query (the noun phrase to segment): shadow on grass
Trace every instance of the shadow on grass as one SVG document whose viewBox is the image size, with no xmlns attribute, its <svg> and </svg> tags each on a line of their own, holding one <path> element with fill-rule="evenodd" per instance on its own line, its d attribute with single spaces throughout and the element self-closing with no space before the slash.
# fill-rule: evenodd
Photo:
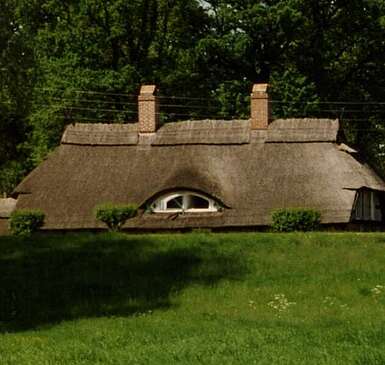
<svg viewBox="0 0 385 365">
<path fill-rule="evenodd" d="M 244 266 L 239 257 L 218 251 L 215 245 L 205 245 L 204 236 L 199 235 L 193 244 L 183 241 L 183 235 L 180 240 L 169 243 L 166 238 L 147 236 L 65 235 L 63 236 L 42 236 L 34 238 L 32 242 L 6 238 L 0 238 L 0 331 L 17 331 L 35 328 L 41 325 L 47 325 L 70 319 L 105 316 L 126 316 L 159 308 L 166 308 L 172 305 L 171 297 L 176 295 L 183 289 L 192 284 L 213 285 L 222 279 L 239 279 L 244 271 Z"/>
</svg>

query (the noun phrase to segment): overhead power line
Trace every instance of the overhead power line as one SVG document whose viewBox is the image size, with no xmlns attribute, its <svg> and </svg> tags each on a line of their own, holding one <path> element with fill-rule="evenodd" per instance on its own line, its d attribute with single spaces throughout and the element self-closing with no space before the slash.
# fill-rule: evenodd
<svg viewBox="0 0 385 365">
<path fill-rule="evenodd" d="M 276 100 L 274 99 L 270 102 L 274 104 L 293 105 L 307 105 L 311 106 L 324 105 L 359 105 L 366 106 L 385 105 L 385 101 L 368 101 L 334 100 L 330 101 L 326 100 L 320 101 L 290 101 Z M 61 88 L 48 88 L 35 88 L 35 90 L 48 91 L 59 91 L 71 93 L 91 95 L 110 96 L 116 96 L 123 97 L 136 98 L 140 95 L 136 94 L 105 92 L 89 90 L 73 90 Z M 210 103 L 218 104 L 219 102 L 214 96 L 208 97 L 199 97 L 177 96 L 165 96 L 161 95 L 157 97 L 161 100 L 198 100 L 207 102 L 203 105 L 193 105 L 199 107 L 203 107 Z M 175 105 L 167 103 L 166 105 Z M 179 105 L 181 104 L 174 104 Z"/>
<path fill-rule="evenodd" d="M 118 113 L 122 113 L 137 114 L 137 112 L 124 110 L 109 109 L 95 108 L 91 108 L 81 107 L 69 105 L 50 105 L 53 107 L 60 109 L 70 109 L 77 110 L 92 111 L 107 112 Z"/>
<path fill-rule="evenodd" d="M 114 113 L 131 114 L 135 115 L 139 113 L 137 111 L 121 109 L 99 108 L 83 107 L 76 105 L 40 104 L 41 107 L 51 107 L 56 108 L 60 110 L 66 110 L 98 112 L 103 113 Z M 175 113 L 162 111 L 156 114 L 163 116 L 180 117 L 210 119 L 241 119 L 234 116 L 226 116 L 220 115 L 220 112 L 216 113 L 205 114 L 195 113 Z M 343 122 L 349 121 L 365 122 L 369 122 L 369 118 L 339 118 Z M 309 115 L 299 115 L 295 118 L 319 118 L 319 116 L 313 116 Z M 330 110 L 318 111 L 316 113 L 321 113 L 330 112 Z M 323 118 L 331 119 L 326 117 Z"/>
<path fill-rule="evenodd" d="M 212 98 L 194 97 L 173 96 L 172 96 L 158 96 L 159 99 L 166 99 L 175 100 L 173 99 L 180 100 L 203 100 L 209 102 L 218 102 L 218 100 L 213 98 L 212 96 Z"/>
<path fill-rule="evenodd" d="M 122 120 L 108 119 L 108 120 L 100 118 L 90 118 L 76 117 L 72 118 L 72 117 L 59 116 L 58 118 L 64 120 L 70 121 L 74 121 L 75 122 L 80 120 L 83 121 L 94 121 L 108 123 L 106 122 L 121 123 L 125 123 L 128 121 Z"/>
<path fill-rule="evenodd" d="M 288 104 L 301 104 L 305 105 L 320 104 L 336 104 L 359 105 L 385 105 L 385 101 L 364 101 L 336 100 L 330 101 L 326 100 L 320 101 L 290 101 L 276 100 L 274 99 L 270 101 L 273 103 Z M 97 91 L 89 90 L 75 90 L 60 88 L 45 87 L 43 88 L 35 88 L 35 90 L 50 91 L 61 91 L 65 92 L 74 93 L 96 95 L 123 96 L 121 97 L 133 97 L 137 98 L 140 94 L 133 94 L 106 92 Z M 158 97 L 159 99 L 180 100 L 203 100 L 209 102 L 218 102 L 214 95 L 210 97 L 199 97 L 177 96 L 167 96 L 159 95 Z"/>
<path fill-rule="evenodd" d="M 62 101 L 66 102 L 68 101 L 75 102 L 88 103 L 92 103 L 99 104 L 97 103 L 106 104 L 112 104 L 123 105 L 132 105 L 137 106 L 137 103 L 129 102 L 115 101 L 97 100 L 83 99 L 65 98 L 51 97 L 48 99 L 56 101 Z"/>
<path fill-rule="evenodd" d="M 60 91 L 72 93 L 85 94 L 105 95 L 111 96 L 115 96 L 134 97 L 138 97 L 138 95 L 129 94 L 123 93 L 116 93 L 106 92 L 94 91 L 78 90 L 74 90 L 59 88 L 35 88 L 35 90 L 50 91 Z"/>
<path fill-rule="evenodd" d="M 289 101 L 271 100 L 272 103 L 291 104 L 304 104 L 308 105 L 327 104 L 332 104 L 353 105 L 385 105 L 385 102 L 375 102 L 365 101 L 367 102 L 361 101 L 356 102 L 354 101 L 308 101 L 310 102 L 302 101 Z"/>
<path fill-rule="evenodd" d="M 48 99 L 50 100 L 68 102 L 93 103 L 97 104 L 99 103 L 104 104 L 108 104 L 115 105 L 113 104 L 122 105 L 126 105 L 137 106 L 137 103 L 132 102 L 112 101 L 83 99 L 65 98 L 52 97 Z M 202 109 L 211 110 L 216 108 L 215 106 L 203 105 L 197 105 L 175 104 L 164 104 L 160 103 L 161 107 L 169 108 Z M 368 111 L 364 110 L 353 109 L 347 110 L 341 107 L 340 109 L 319 108 L 311 112 L 328 112 L 333 113 L 331 112 L 340 113 L 342 112 L 347 113 L 369 113 Z M 385 113 L 385 109 L 374 109 L 373 112 L 378 113 Z M 2 102 L 8 104 L 10 102 Z M 44 104 L 40 103 L 40 105 L 48 105 Z"/>
</svg>

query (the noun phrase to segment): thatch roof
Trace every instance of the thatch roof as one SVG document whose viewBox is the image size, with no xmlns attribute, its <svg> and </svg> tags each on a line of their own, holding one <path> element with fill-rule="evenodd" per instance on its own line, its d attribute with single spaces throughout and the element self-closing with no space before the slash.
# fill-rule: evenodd
<svg viewBox="0 0 385 365">
<path fill-rule="evenodd" d="M 11 214 L 14 210 L 16 206 L 16 199 L 10 198 L 1 198 L 0 201 L 0 218 L 9 218 Z"/>
<path fill-rule="evenodd" d="M 371 169 L 357 161 L 349 153 L 339 150 L 335 140 L 338 125 L 337 121 L 326 121 L 320 134 L 309 127 L 308 135 L 305 129 L 300 133 L 275 134 L 283 121 L 273 122 L 267 131 L 253 131 L 249 133 L 238 122 L 214 122 L 208 123 L 210 131 L 220 131 L 227 128 L 234 136 L 208 135 L 213 132 L 202 133 L 204 122 L 193 122 L 165 125 L 154 135 L 142 138 L 134 145 L 130 136 L 124 141 L 124 125 L 111 125 L 110 130 L 117 142 L 113 145 L 105 145 L 105 141 L 98 143 L 93 130 L 99 132 L 102 127 L 90 124 L 87 142 L 86 131 L 78 144 L 68 134 L 68 130 L 74 131 L 85 130 L 84 126 L 69 126 L 58 149 L 25 179 L 16 189 L 19 208 L 41 208 L 46 214 L 46 228 L 58 229 L 104 227 L 94 219 L 93 209 L 98 204 L 106 202 L 121 203 L 134 203 L 144 207 L 162 192 L 175 189 L 190 189 L 204 192 L 221 202 L 226 207 L 222 212 L 199 214 L 156 214 L 146 213 L 128 222 L 126 227 L 139 228 L 221 227 L 235 227 L 265 225 L 269 223 L 272 210 L 284 207 L 306 207 L 321 210 L 323 223 L 344 223 L 350 220 L 356 189 L 364 187 L 385 191 L 385 184 Z M 321 122 L 292 120 L 288 122 L 288 129 L 294 129 L 294 125 L 315 124 L 321 127 Z M 175 136 L 185 139 L 185 143 L 180 145 Z M 126 131 L 132 133 L 131 124 Z M 325 141 L 320 141 L 320 136 L 324 136 Z"/>
<path fill-rule="evenodd" d="M 188 121 L 181 123 L 171 123 L 165 124 L 157 133 L 151 145 L 178 145 L 201 144 L 241 144 L 248 143 L 250 139 L 250 125 L 249 121 L 243 120 L 203 120 L 199 121 Z"/>
<path fill-rule="evenodd" d="M 62 143 L 82 145 L 134 145 L 138 143 L 138 132 L 137 123 L 127 124 L 100 124 L 102 123 L 95 124 L 77 123 L 68 126 L 62 136 Z"/>
<path fill-rule="evenodd" d="M 217 145 L 228 145 L 249 143 L 251 133 L 249 120 L 198 120 L 170 123 L 164 124 L 151 139 L 151 144 L 155 146 L 200 144 Z M 306 119 L 279 119 L 272 122 L 267 130 L 257 131 L 265 142 L 335 142 L 339 126 L 338 120 L 304 118 Z M 119 124 L 95 124 L 77 123 L 68 126 L 63 135 L 61 143 L 65 144 L 88 145 L 105 145 L 109 146 L 126 145 L 135 145 L 139 143 L 137 123 Z"/>
<path fill-rule="evenodd" d="M 339 126 L 338 120 L 322 119 L 315 119 L 306 118 L 302 119 L 279 119 L 272 122 L 269 126 L 268 131 L 267 142 L 335 142 L 337 137 Z"/>
</svg>

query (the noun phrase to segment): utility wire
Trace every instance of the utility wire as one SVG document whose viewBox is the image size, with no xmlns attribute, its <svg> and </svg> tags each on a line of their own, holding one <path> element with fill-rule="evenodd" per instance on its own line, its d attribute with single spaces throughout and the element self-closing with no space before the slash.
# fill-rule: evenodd
<svg viewBox="0 0 385 365">
<path fill-rule="evenodd" d="M 124 123 L 124 124 L 128 121 L 123 120 L 107 119 L 109 120 L 98 118 L 91 118 L 71 117 L 60 116 L 57 118 L 64 120 L 66 120 L 70 122 L 73 121 L 75 122 L 79 120 L 88 121 L 98 121 L 106 123 L 110 122 L 117 123 Z"/>
<path fill-rule="evenodd" d="M 185 113 L 170 113 L 160 112 L 155 115 L 174 117 L 202 118 L 203 119 L 218 119 L 229 120 L 234 119 L 243 120 L 243 119 L 230 116 L 213 115 L 213 114 L 208 115 L 189 113 L 191 114 Z M 139 113 L 135 111 L 125 110 L 108 109 L 98 108 L 93 108 L 79 107 L 70 105 L 70 106 L 53 105 L 51 106 L 63 110 L 76 110 L 98 112 L 109 112 L 114 113 L 131 114 L 136 115 Z M 355 121 L 358 122 L 369 122 L 369 120 L 365 118 L 344 118 L 339 121 L 344 122 L 348 121 L 351 122 Z M 302 118 L 317 119 L 317 117 L 301 116 L 296 117 L 298 118 Z M 332 119 L 330 118 L 323 118 L 326 119 Z"/>
<path fill-rule="evenodd" d="M 132 105 L 137 106 L 137 103 L 129 102 L 114 101 L 96 100 L 83 99 L 63 98 L 51 97 L 48 99 L 56 101 L 68 101 L 86 103 L 92 103 L 99 104 L 97 103 L 105 104 L 109 104 L 128 105 Z"/>
<path fill-rule="evenodd" d="M 82 107 L 74 105 L 59 105 L 53 104 L 49 105 L 45 104 L 40 104 L 41 107 L 52 107 L 60 109 L 79 110 L 97 112 L 105 112 L 129 114 L 137 114 L 137 111 L 125 110 L 121 110 L 106 108 L 96 108 Z M 201 118 L 209 119 L 216 118 L 228 119 L 235 118 L 232 116 L 223 116 L 219 115 L 220 111 L 216 113 L 201 114 L 187 113 L 178 113 L 164 112 L 159 113 L 158 115 L 176 117 Z M 127 105 L 136 106 L 136 103 L 113 101 L 81 99 L 59 98 L 53 97 L 50 99 L 57 101 L 67 101 L 93 103 L 98 103 L 112 105 L 116 104 L 121 105 Z M 169 104 L 160 104 L 161 107 L 169 108 L 198 109 L 208 110 L 216 109 L 213 107 L 210 108 L 206 105 L 199 106 L 195 105 Z M 320 109 L 318 110 L 303 116 L 304 118 L 310 115 L 315 115 L 321 113 L 341 113 L 341 109 Z M 346 103 L 344 104 L 367 105 L 385 105 L 385 103 L 378 103 L 370 102 L 366 103 L 340 102 L 326 102 L 323 104 L 330 103 L 339 104 Z M 369 122 L 369 118 L 341 118 L 342 123 L 347 121 L 352 122 Z M 369 112 L 362 110 L 344 110 L 344 113 L 347 113 L 351 115 L 356 113 L 361 114 L 366 113 L 370 115 Z M 374 110 L 375 113 L 385 113 L 384 109 L 379 110 Z M 6 102 L 2 101 L 1 104 L 13 104 L 7 100 Z M 94 93 L 103 94 L 105 93 L 91 92 Z M 126 95 L 124 94 L 114 94 L 117 95 Z M 174 99 L 178 97 L 170 97 Z M 287 104 L 291 102 L 283 102 Z M 303 103 L 308 105 L 309 103 Z"/>
<path fill-rule="evenodd" d="M 330 104 L 335 105 L 364 105 L 362 106 L 371 105 L 385 105 L 385 102 L 374 102 L 368 101 L 364 102 L 342 101 L 293 101 L 271 100 L 270 102 L 274 104 L 303 105 L 315 106 L 318 105 L 326 105 Z M 189 97 L 166 96 L 158 96 L 159 99 L 180 100 L 205 100 L 207 104 L 193 105 L 199 107 L 208 107 L 208 106 L 207 103 L 219 103 L 216 99 L 201 98 Z M 77 93 L 95 95 L 120 96 L 137 98 L 138 95 L 115 93 L 101 92 L 93 91 L 71 90 L 70 93 Z M 42 90 L 57 90 L 66 91 L 65 89 L 45 88 L 36 88 Z M 163 104 L 166 105 L 171 105 L 175 106 L 178 105 L 185 106 L 185 104 Z"/>
<path fill-rule="evenodd" d="M 307 105 L 318 104 L 339 104 L 362 105 L 385 105 L 385 102 L 371 101 L 290 101 L 274 100 L 270 100 L 271 103 L 290 104 L 303 104 Z M 95 91 L 77 90 L 71 90 L 60 88 L 34 88 L 38 90 L 48 91 L 53 90 L 62 91 L 66 91 L 72 93 L 91 94 L 117 96 L 132 97 L 138 98 L 139 94 L 133 95 L 135 94 L 116 93 Z M 173 99 L 182 100 L 203 100 L 209 102 L 217 102 L 219 101 L 212 96 L 211 98 L 194 97 L 178 96 L 158 96 L 159 99 L 166 99 L 175 100 Z"/>
<path fill-rule="evenodd" d="M 39 103 L 38 105 L 42 107 L 50 107 L 62 109 L 69 109 L 91 111 L 105 112 L 124 113 L 138 113 L 135 111 L 122 109 L 100 108 L 96 107 L 92 108 L 88 107 L 82 107 L 77 105 L 69 104 L 47 104 Z M 220 118 L 238 118 L 233 116 L 221 116 L 219 111 L 206 114 L 194 114 L 194 112 L 188 113 L 179 113 L 167 112 L 163 111 L 157 114 L 162 115 L 167 115 L 185 117 L 191 117 L 212 118 L 216 116 Z M 320 113 L 339 113 L 342 111 L 339 109 L 322 109 L 309 113 L 302 115 L 295 116 L 304 118 L 308 117 L 312 117 L 316 118 L 315 114 L 316 115 Z M 182 108 L 187 109 L 192 108 L 191 106 L 181 105 L 174 105 L 170 104 L 164 105 L 161 104 L 160 106 L 167 107 Z M 83 101 L 88 103 L 92 103 L 93 101 L 82 99 L 78 100 L 74 99 L 66 99 L 52 98 L 56 101 Z M 353 114 L 362 114 L 367 112 L 359 110 L 344 110 L 345 113 Z M 342 118 L 342 120 L 357 120 L 368 121 L 369 118 Z M 123 102 L 118 105 L 127 105 L 136 106 L 136 103 L 129 103 Z M 104 101 L 100 101 L 101 103 L 106 104 L 112 105 L 116 102 Z M 376 112 L 380 113 L 385 113 L 385 110 L 377 110 Z M 198 107 L 194 107 L 194 109 L 202 109 Z M 205 109 L 208 111 L 210 109 Z M 373 115 L 368 115 L 371 117 Z"/>
<path fill-rule="evenodd" d="M 175 100 L 173 99 L 182 100 L 203 100 L 209 102 L 219 102 L 216 98 L 215 100 L 212 96 L 213 99 L 209 98 L 196 97 L 192 97 L 174 96 L 158 96 L 159 99 L 166 99 Z"/>
<path fill-rule="evenodd" d="M 307 105 L 328 104 L 339 104 L 362 105 L 385 105 L 385 102 L 371 101 L 289 101 L 275 100 L 271 100 L 270 103 L 291 104 L 303 104 Z M 86 90 L 74 90 L 59 88 L 52 88 L 44 87 L 42 88 L 35 88 L 35 90 L 48 91 L 65 91 L 70 93 L 74 93 L 96 95 L 122 96 L 125 97 L 133 97 L 138 98 L 139 94 L 133 95 L 135 94 L 117 93 L 96 91 Z M 182 100 L 203 100 L 209 102 L 219 102 L 212 95 L 211 98 L 196 97 L 176 96 L 158 96 L 159 99 Z"/>
<path fill-rule="evenodd" d="M 303 101 L 304 102 L 298 101 L 288 101 L 273 100 L 269 101 L 272 103 L 289 104 L 304 104 L 308 105 L 327 104 L 337 104 L 358 105 L 385 105 L 385 102 L 363 102 L 343 101 L 311 101 L 307 102 Z"/>
<path fill-rule="evenodd" d="M 91 94 L 100 95 L 116 96 L 133 97 L 138 97 L 138 95 L 129 94 L 121 93 L 100 92 L 96 91 L 72 90 L 57 88 L 35 88 L 35 90 L 50 91 L 63 91 L 71 93 L 88 94 L 93 95 Z"/>
<path fill-rule="evenodd" d="M 89 111 L 109 112 L 116 113 L 122 113 L 137 114 L 137 112 L 124 110 L 109 109 L 93 108 L 89 108 L 73 106 L 53 105 L 51 105 L 52 107 L 60 109 L 82 110 Z"/>
</svg>

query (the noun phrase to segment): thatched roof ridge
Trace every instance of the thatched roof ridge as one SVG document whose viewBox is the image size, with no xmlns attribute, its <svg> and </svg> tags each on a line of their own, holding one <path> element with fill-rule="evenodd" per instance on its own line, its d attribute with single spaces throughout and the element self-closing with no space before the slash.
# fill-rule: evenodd
<svg viewBox="0 0 385 365">
<path fill-rule="evenodd" d="M 337 138 L 337 134 L 339 129 L 339 124 L 338 120 L 326 119 L 302 118 L 296 119 L 278 119 L 273 121 L 269 126 L 266 142 L 335 142 Z"/>
<path fill-rule="evenodd" d="M 91 145 L 134 145 L 138 143 L 138 127 L 137 123 L 117 124 L 87 123 L 77 123 L 68 125 L 62 137 L 61 143 L 66 144 Z"/>
<path fill-rule="evenodd" d="M 267 130 L 250 131 L 250 120 L 199 120 L 167 123 L 160 127 L 152 137 L 151 144 L 155 146 L 188 145 L 198 144 L 215 145 L 233 145 L 250 143 L 251 133 L 259 133 L 262 137 L 259 142 L 288 142 L 336 142 L 339 125 L 337 120 L 304 118 L 300 119 L 277 119 L 270 124 Z M 61 140 L 62 144 L 88 145 L 93 146 L 101 145 L 108 146 L 124 146 L 135 145 L 139 143 L 139 134 L 138 123 L 116 124 L 82 123 L 68 125 Z"/>
<path fill-rule="evenodd" d="M 223 144 L 227 145 L 234 144 L 240 144 L 249 143 L 250 139 L 250 120 L 197 120 L 195 121 L 188 121 L 169 123 L 165 124 L 158 130 L 154 139 L 152 145 L 156 146 L 165 145 L 177 145 L 200 144 Z"/>
<path fill-rule="evenodd" d="M 10 198 L 1 198 L 0 201 L 0 218 L 9 218 L 12 212 L 15 210 L 16 206 L 16 199 Z"/>
</svg>

